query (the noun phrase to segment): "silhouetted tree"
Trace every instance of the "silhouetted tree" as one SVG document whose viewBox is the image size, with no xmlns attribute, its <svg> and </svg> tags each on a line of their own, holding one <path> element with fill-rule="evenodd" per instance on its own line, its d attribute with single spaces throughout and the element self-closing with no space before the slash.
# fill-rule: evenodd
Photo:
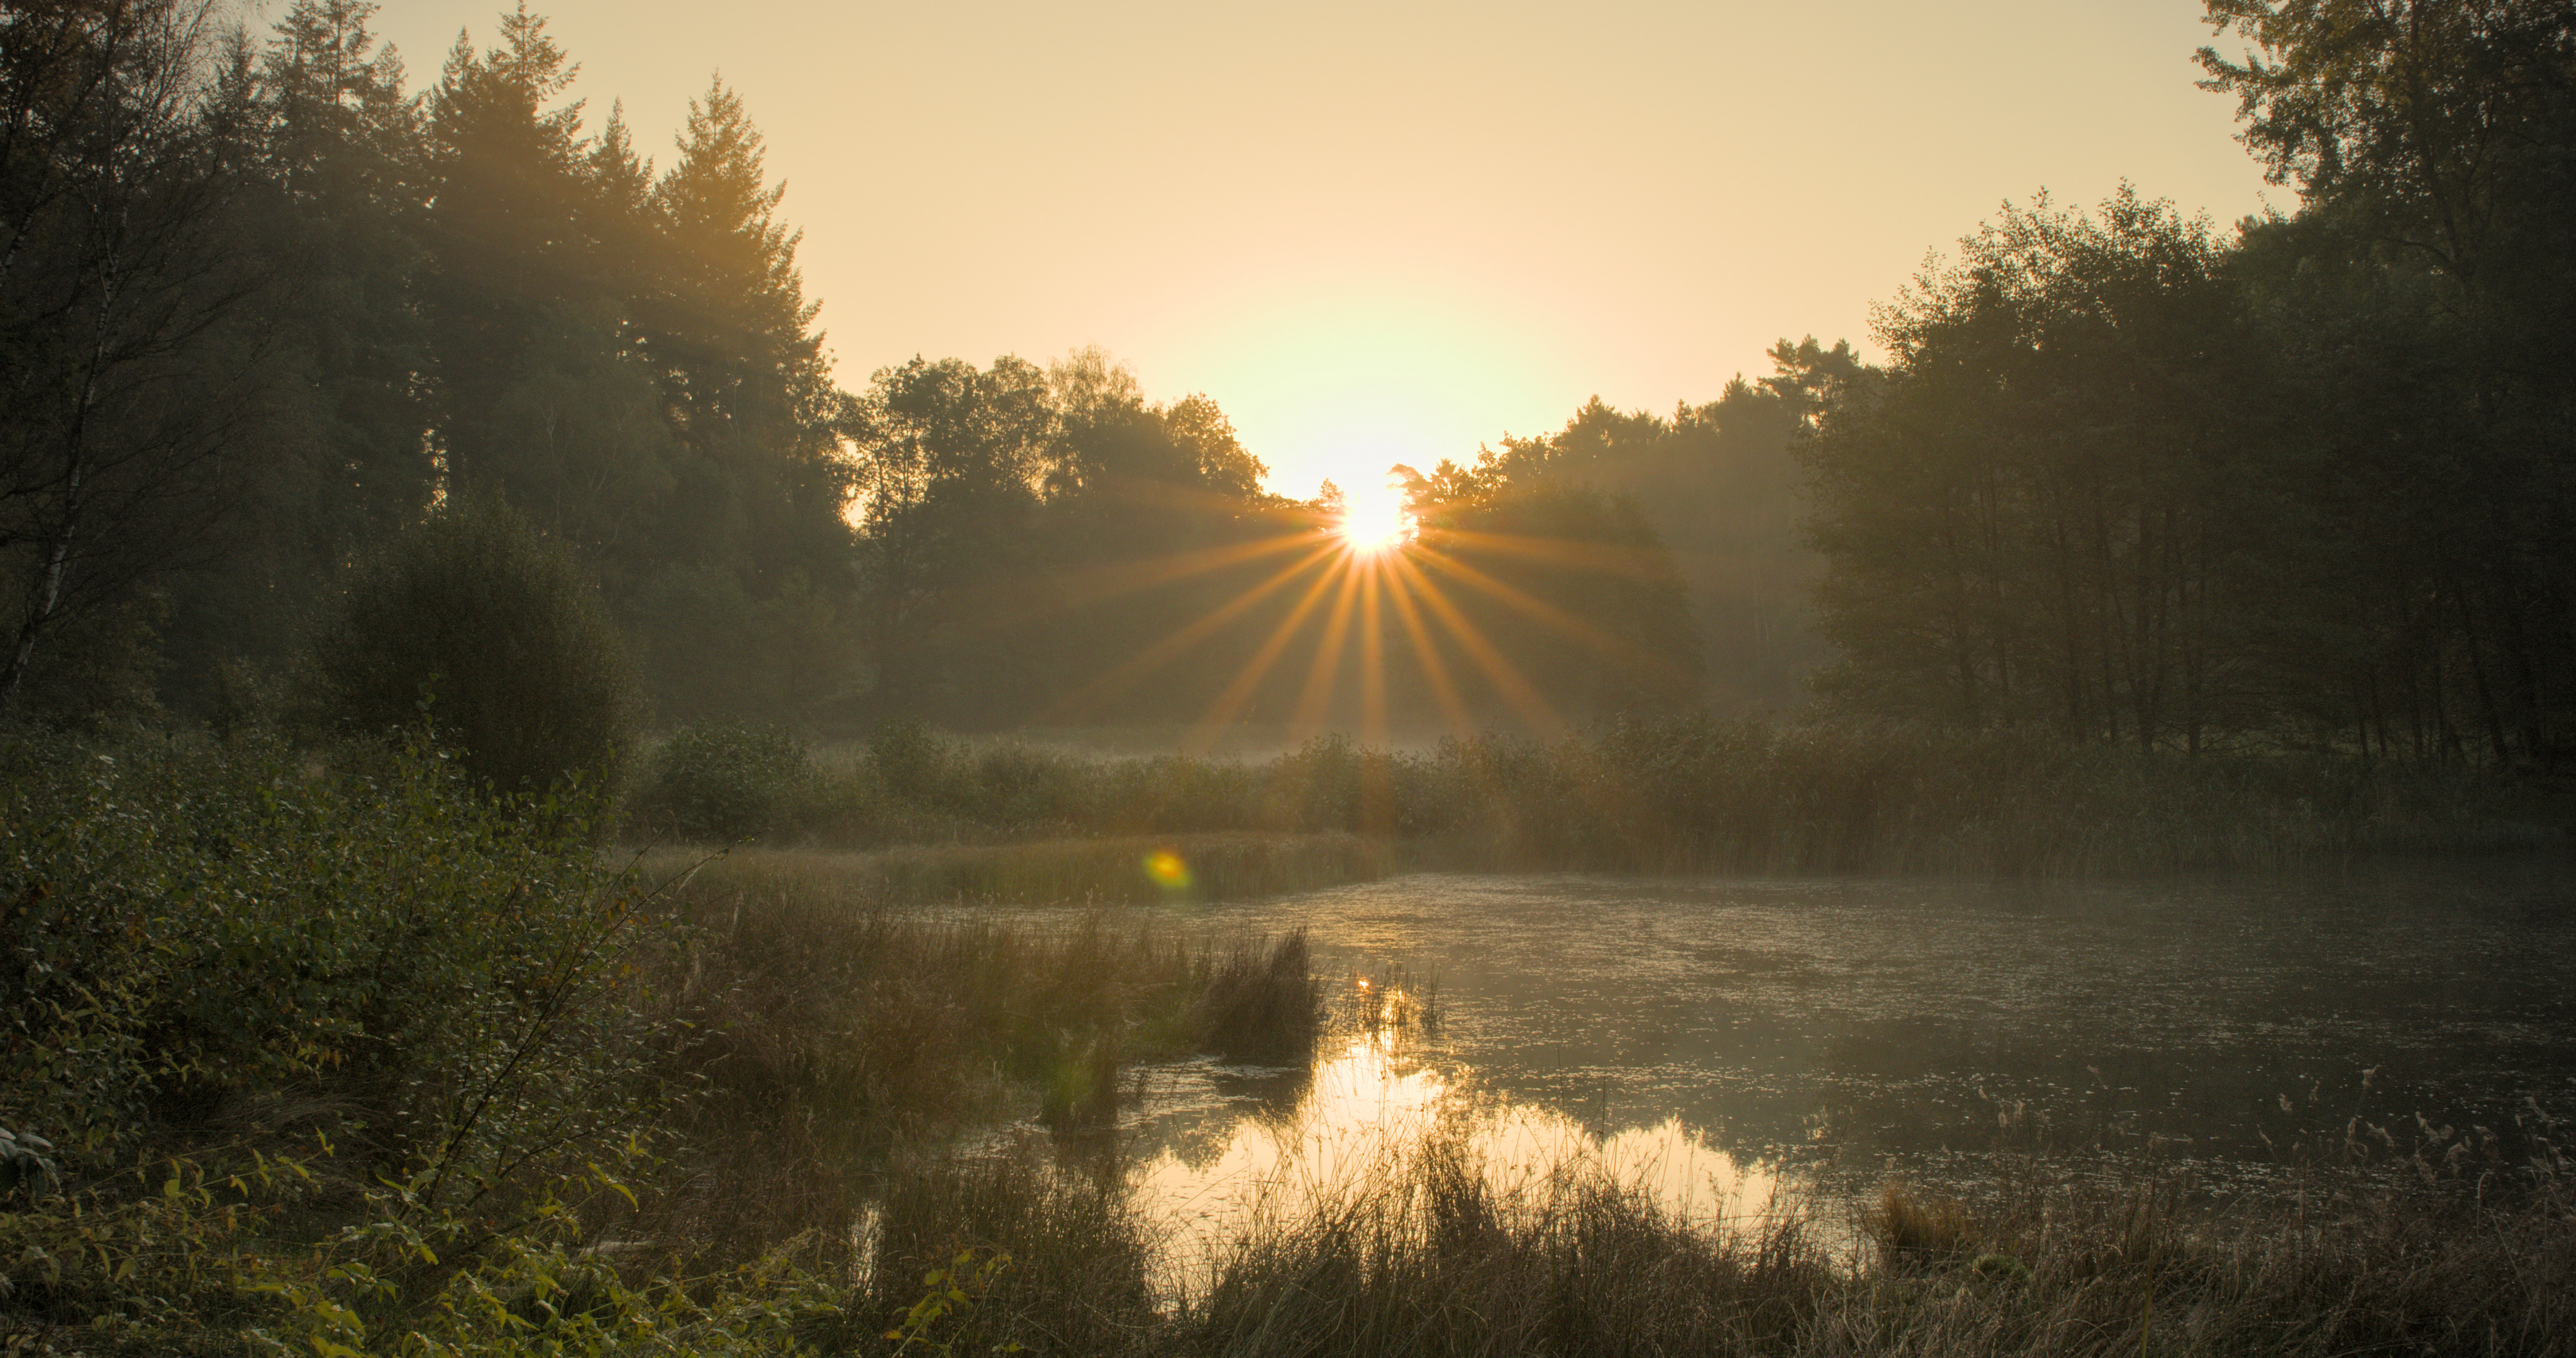
<svg viewBox="0 0 2576 1358">
<path fill-rule="evenodd" d="M 240 178 L 232 204 L 238 243 L 253 242 L 279 279 L 263 300 L 271 339 L 262 357 L 273 379 L 267 450 L 223 524 L 218 561 L 172 582 L 164 645 L 172 662 L 166 689 L 181 708 L 200 711 L 215 702 L 217 677 L 234 669 L 273 671 L 296 646 L 300 630 L 348 554 L 413 522 L 433 492 L 432 418 L 421 382 L 430 362 L 413 286 L 424 259 L 419 235 L 426 206 L 420 101 L 404 91 L 401 61 L 390 49 L 379 50 L 367 23 L 376 7 L 353 0 L 296 0 L 255 60 L 227 152 Z"/>
<path fill-rule="evenodd" d="M 1832 565 L 1817 594 L 1826 628 L 1845 658 L 1828 679 L 1829 692 L 1860 707 L 1981 723 L 2047 719 L 2074 738 L 2196 745 L 2214 722 L 2243 726 L 2263 678 L 2251 662 L 2249 626 L 2280 601 L 2262 588 L 2273 567 L 2260 552 L 2267 444 L 2242 408 L 2259 386 L 2258 346 L 2220 269 L 2226 249 L 2208 229 L 2123 188 L 2095 216 L 2035 207 L 2008 211 L 1879 314 L 1888 368 L 1838 380 L 1802 449 L 1809 470 L 1814 540 Z"/>
<path fill-rule="evenodd" d="M 234 104 L 214 75 L 207 6 L 182 0 L 89 0 L 8 10 L 0 19 L 0 367 L 0 563 L 11 586 L 5 651 L 0 651 L 0 710 L 14 704 L 49 635 L 86 612 L 130 607 L 138 583 L 191 559 L 231 485 L 224 462 L 260 415 L 262 337 L 246 302 L 260 286 L 262 272 L 225 214 L 237 180 L 222 153 Z"/>
<path fill-rule="evenodd" d="M 2315 503 L 2331 507 L 2333 531 L 2371 544 L 2339 559 L 2341 578 L 2377 582 L 2366 599 L 2333 592 L 2335 625 L 2358 638 L 2338 673 L 2311 673 L 2308 698 L 2365 748 L 2457 748 L 2463 726 L 2499 761 L 2558 761 L 2576 736 L 2576 511 L 2567 430 L 2576 427 L 2576 347 L 2563 320 L 2576 306 L 2576 8 L 2562 0 L 2400 0 L 2367 6 L 2210 0 L 2208 18 L 2254 45 L 2236 61 L 2204 48 L 2207 87 L 2239 96 L 2246 140 L 2277 182 L 2296 182 L 2306 203 L 2299 219 L 2258 230 L 2246 280 L 2270 305 L 2278 342 L 2306 360 L 2327 479 Z"/>
</svg>

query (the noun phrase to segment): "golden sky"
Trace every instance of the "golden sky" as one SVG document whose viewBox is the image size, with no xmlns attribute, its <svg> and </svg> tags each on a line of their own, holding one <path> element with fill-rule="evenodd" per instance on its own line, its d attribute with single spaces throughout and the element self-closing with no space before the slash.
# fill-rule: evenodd
<svg viewBox="0 0 2576 1358">
<path fill-rule="evenodd" d="M 762 126 L 844 385 L 913 355 L 1047 359 L 1095 343 L 1132 367 L 1155 400 L 1204 391 L 1224 407 L 1281 492 L 1308 495 L 1323 476 L 1364 483 L 1390 463 L 1470 457 L 1481 442 L 1556 428 L 1590 394 L 1627 408 L 1709 400 L 1779 337 L 1866 338 L 1868 307 L 2008 199 L 2093 203 L 2126 178 L 2225 223 L 2261 207 L 2261 175 L 2234 140 L 2231 101 L 2195 89 L 2191 52 L 2209 37 L 2196 0 L 1874 0 L 1808 5 L 1610 0 L 1584 4 L 1087 0 L 1078 3 L 552 0 L 550 31 L 578 61 L 594 124 L 621 97 L 642 149 L 664 160 L 690 99 L 720 70 Z M 490 40 L 496 0 L 387 0 L 377 28 L 402 48 L 415 87 L 429 84 L 461 25 Z"/>
</svg>

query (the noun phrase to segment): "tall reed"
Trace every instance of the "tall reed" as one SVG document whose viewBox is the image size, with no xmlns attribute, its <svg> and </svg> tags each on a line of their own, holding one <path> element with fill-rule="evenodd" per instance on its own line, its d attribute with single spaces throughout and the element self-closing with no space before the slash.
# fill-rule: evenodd
<svg viewBox="0 0 2576 1358">
<path fill-rule="evenodd" d="M 1132 872 L 1122 886 L 1114 857 L 1148 841 L 1198 835 L 1211 854 L 1249 864 L 1223 889 L 1253 891 L 1375 870 L 1377 865 L 1640 872 L 1932 872 L 2061 875 L 2312 864 L 2363 855 L 2516 849 L 2564 842 L 2564 814 L 2475 769 L 2272 752 L 2201 754 L 2070 743 L 2038 734 L 1845 721 L 1780 724 L 1693 716 L 1625 722 L 1547 743 L 1491 735 L 1449 740 L 1420 754 L 1366 749 L 1332 736 L 1261 763 L 1188 757 L 1104 758 L 1016 745 L 980 747 L 918 731 L 903 744 L 900 775 L 878 770 L 871 755 L 801 762 L 759 825 L 768 842 L 864 846 L 1108 841 L 1095 879 L 1102 894 L 1143 892 Z M 886 873 L 965 893 L 1025 890 L 1012 857 L 923 850 L 887 862 Z M 702 804 L 713 794 L 646 790 L 638 825 L 670 827 L 666 806 Z M 1060 847 L 1041 854 L 1055 873 L 1078 854 Z"/>
<path fill-rule="evenodd" d="M 655 963 L 668 1020 L 689 1037 L 664 1058 L 670 1078 L 694 1091 L 672 1113 L 683 1174 L 642 1230 L 708 1259 L 750 1257 L 768 1244 L 812 1231 L 823 1257 L 842 1258 L 851 1216 L 882 1186 L 874 1165 L 1021 1115 L 1070 1132 L 1113 1122 L 1124 1063 L 1208 1052 L 1301 1063 L 1312 1054 L 1322 1001 L 1301 932 L 1275 941 L 1190 941 L 1153 922 L 1076 909 L 1048 923 L 902 909 L 845 894 L 841 877 L 758 856 L 685 873 L 670 891 L 680 927 Z"/>
</svg>

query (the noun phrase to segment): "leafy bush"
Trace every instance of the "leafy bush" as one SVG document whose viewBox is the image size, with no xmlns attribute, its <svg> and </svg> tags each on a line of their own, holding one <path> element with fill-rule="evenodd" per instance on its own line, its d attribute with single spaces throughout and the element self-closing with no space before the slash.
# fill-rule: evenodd
<svg viewBox="0 0 2576 1358">
<path fill-rule="evenodd" d="M 916 717 L 884 721 L 872 732 L 868 743 L 870 760 L 882 785 L 894 796 L 918 803 L 930 803 L 941 796 L 954 757 L 948 743 Z"/>
<path fill-rule="evenodd" d="M 306 1124 L 397 1159 L 434 1148 L 506 1158 L 516 1110 L 491 1105 L 465 1139 L 441 1122 L 473 1106 L 505 1059 L 614 1115 L 636 1070 L 619 1006 L 596 1003 L 618 983 L 591 963 L 617 943 L 639 901 L 627 884 L 594 863 L 582 806 L 567 803 L 534 820 L 464 793 L 457 775 L 424 747 L 397 752 L 362 770 L 312 775 L 285 746 L 245 740 L 113 747 L 18 741 L 0 748 L 9 775 L 0 824 L 0 1004 L 16 1041 L 0 1057 L 0 1126 L 51 1138 L 73 1169 L 98 1170 L 220 1106 L 250 1110 L 292 1096 Z"/>
<path fill-rule="evenodd" d="M 319 631 L 310 650 L 315 702 L 324 720 L 343 730 L 378 736 L 429 720 L 475 781 L 502 792 L 540 791 L 588 775 L 610 786 L 636 713 L 635 683 L 622 639 L 569 549 L 546 539 L 505 504 L 453 500 L 396 540 L 382 555 L 356 569 L 336 617 Z"/>
<path fill-rule="evenodd" d="M 782 728 L 713 721 L 683 728 L 669 737 L 655 757 L 653 777 L 637 810 L 651 823 L 689 837 L 735 840 L 778 828 L 814 777 L 813 763 L 800 743 Z"/>
<path fill-rule="evenodd" d="M 649 938 L 646 895 L 596 861 L 583 802 L 556 801 L 537 815 L 469 792 L 452 762 L 417 744 L 329 772 L 272 740 L 251 738 L 96 747 L 49 740 L 0 741 L 0 1023 L 0 1125 L 47 1164 L 16 1155 L 18 1188 L 39 1184 L 25 1210 L 0 1212 L 0 1295 L 20 1320 L 130 1324 L 162 1335 L 256 1318 L 342 1337 L 425 1297 L 529 1275 L 563 1254 L 578 1202 L 617 1194 L 614 1176 L 642 1161 L 669 1031 L 636 996 L 631 951 Z M 291 1214 L 309 1246 L 270 1233 Z"/>
</svg>

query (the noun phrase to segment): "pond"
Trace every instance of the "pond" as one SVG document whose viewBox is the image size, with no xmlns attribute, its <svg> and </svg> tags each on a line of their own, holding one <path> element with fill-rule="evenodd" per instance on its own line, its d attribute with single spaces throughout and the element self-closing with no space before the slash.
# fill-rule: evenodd
<svg viewBox="0 0 2576 1358">
<path fill-rule="evenodd" d="M 1509 1179 L 1586 1155 L 1642 1180 L 1686 1212 L 1714 1220 L 1757 1216 L 1787 1194 L 1870 1185 L 1892 1170 L 1935 1181 L 2006 1144 L 2093 1165 L 2183 1159 L 2220 1188 L 2255 1186 L 2306 1158 L 2346 1155 L 2348 1140 L 2383 1160 L 2450 1126 L 2430 1154 L 2490 1132 L 2510 1139 L 2576 1107 L 2576 881 L 2557 858 L 2380 865 L 2308 876 L 2230 876 L 2109 884 L 2012 884 L 1917 880 L 1641 880 L 1554 876 L 1417 875 L 1252 903 L 1167 908 L 1218 934 L 1306 928 L 1348 1014 L 1368 988 L 1435 1005 L 1439 1023 L 1339 1030 L 1308 1072 L 1191 1063 L 1143 1070 L 1121 1125 L 1133 1181 L 1178 1237 L 1221 1240 L 1262 1203 L 1333 1192 L 1352 1167 L 1421 1132 L 1442 1107 L 1465 1107 L 1492 1174 Z"/>
</svg>

